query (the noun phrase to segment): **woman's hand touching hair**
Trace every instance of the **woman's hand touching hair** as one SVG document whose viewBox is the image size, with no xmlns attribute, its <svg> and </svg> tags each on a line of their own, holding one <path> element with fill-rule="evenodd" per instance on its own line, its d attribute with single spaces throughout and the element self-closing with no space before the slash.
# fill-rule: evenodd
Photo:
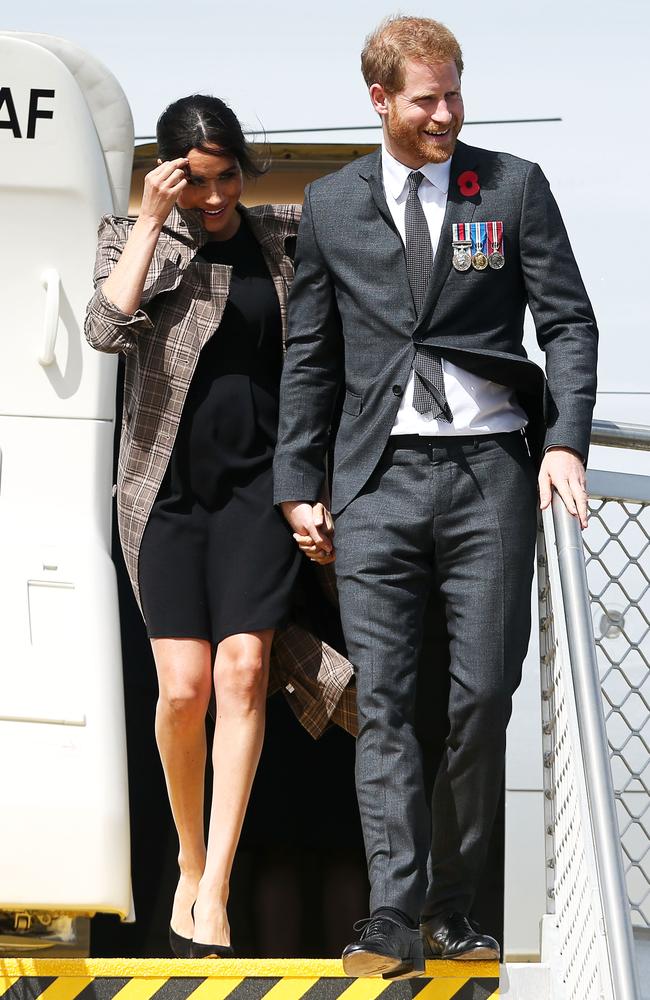
<svg viewBox="0 0 650 1000">
<path fill-rule="evenodd" d="M 103 284 L 102 291 L 106 298 L 125 314 L 134 314 L 139 307 L 148 271 L 161 230 L 179 195 L 188 184 L 186 170 L 189 160 L 184 157 L 169 161 L 162 162 L 146 175 L 140 212 L 127 240 L 119 260 Z"/>
<path fill-rule="evenodd" d="M 139 216 L 162 227 L 166 220 L 179 195 L 188 183 L 186 170 L 189 162 L 186 157 L 162 162 L 145 176 L 143 194 Z"/>
</svg>

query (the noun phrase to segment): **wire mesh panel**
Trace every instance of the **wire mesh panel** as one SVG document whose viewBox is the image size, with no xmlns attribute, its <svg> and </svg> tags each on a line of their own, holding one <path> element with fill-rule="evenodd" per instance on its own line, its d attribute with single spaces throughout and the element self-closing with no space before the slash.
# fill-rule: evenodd
<svg viewBox="0 0 650 1000">
<path fill-rule="evenodd" d="M 612 771 L 628 892 L 633 922 L 637 926 L 650 927 L 650 503 L 593 496 L 590 500 L 590 522 L 584 537 L 587 561 L 587 574 Z"/>
<path fill-rule="evenodd" d="M 582 750 L 578 728 L 554 540 L 550 519 L 546 526 L 547 538 L 540 529 L 538 544 L 538 571 L 543 728 L 548 912 L 553 914 L 556 929 L 555 946 L 546 958 L 550 961 L 555 986 L 553 996 L 566 1000 L 597 1000 L 612 996 L 608 962 L 604 948 L 602 916 L 582 760 Z"/>
</svg>

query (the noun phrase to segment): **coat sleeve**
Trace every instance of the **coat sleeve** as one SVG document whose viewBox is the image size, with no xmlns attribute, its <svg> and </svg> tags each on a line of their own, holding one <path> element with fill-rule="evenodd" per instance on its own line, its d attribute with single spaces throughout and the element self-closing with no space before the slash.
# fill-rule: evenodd
<svg viewBox="0 0 650 1000">
<path fill-rule="evenodd" d="M 319 247 L 314 227 L 311 206 L 311 192 L 308 186 L 298 234 L 295 263 L 296 271 L 289 299 L 288 314 L 288 343 L 281 384 L 279 430 L 274 462 L 274 503 L 295 500 L 314 502 L 321 498 L 325 477 L 325 463 L 333 411 L 343 374 L 343 345 L 341 324 L 331 275 Z"/>
<path fill-rule="evenodd" d="M 152 322 L 145 310 L 139 309 L 133 314 L 124 313 L 105 297 L 101 286 L 118 262 L 128 235 L 120 221 L 111 216 L 105 216 L 100 223 L 93 279 L 95 291 L 87 307 L 84 328 L 86 339 L 97 350 L 108 353 L 128 353 L 136 349 L 136 335 L 143 330 L 152 328 Z"/>
<path fill-rule="evenodd" d="M 521 261 L 528 302 L 535 324 L 538 342 L 546 357 L 547 392 L 545 402 L 546 432 L 544 447 L 563 446 L 577 451 L 586 462 L 589 448 L 592 413 L 596 397 L 596 374 L 598 331 L 593 311 L 571 248 L 564 224 L 546 178 L 537 164 L 532 164 L 525 179 L 520 228 Z"/>
</svg>

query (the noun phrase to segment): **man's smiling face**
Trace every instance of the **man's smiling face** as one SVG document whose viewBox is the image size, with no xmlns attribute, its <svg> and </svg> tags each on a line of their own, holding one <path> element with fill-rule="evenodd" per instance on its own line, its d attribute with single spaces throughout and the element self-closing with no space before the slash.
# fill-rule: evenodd
<svg viewBox="0 0 650 1000">
<path fill-rule="evenodd" d="M 375 108 L 382 117 L 386 146 L 395 158 L 415 169 L 427 162 L 442 163 L 451 158 L 464 118 L 464 110 L 457 67 L 453 61 L 431 64 L 418 60 L 408 60 L 405 65 L 404 84 L 399 92 L 392 94 L 385 92 L 379 84 L 372 85 L 370 92 Z"/>
</svg>

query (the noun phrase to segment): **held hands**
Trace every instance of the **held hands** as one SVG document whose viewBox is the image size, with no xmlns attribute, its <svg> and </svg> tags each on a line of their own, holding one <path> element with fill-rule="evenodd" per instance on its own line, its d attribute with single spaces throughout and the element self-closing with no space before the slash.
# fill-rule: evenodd
<svg viewBox="0 0 650 1000">
<path fill-rule="evenodd" d="M 583 530 L 587 527 L 587 498 L 585 468 L 581 458 L 571 449 L 557 447 L 548 449 L 543 459 L 538 478 L 541 510 L 547 509 L 551 501 L 553 487 L 557 490 L 570 514 L 577 517 Z"/>
<path fill-rule="evenodd" d="M 140 212 L 140 217 L 148 219 L 159 227 L 164 224 L 179 195 L 188 183 L 185 169 L 189 162 L 187 158 L 181 158 L 170 161 L 162 162 L 145 176 L 143 194 Z"/>
<path fill-rule="evenodd" d="M 314 504 L 304 502 L 289 501 L 281 504 L 283 514 L 293 530 L 293 536 L 301 551 L 312 561 L 320 565 L 326 565 L 335 561 L 335 552 L 332 538 L 334 531 L 334 523 L 330 512 L 321 502 Z"/>
</svg>

